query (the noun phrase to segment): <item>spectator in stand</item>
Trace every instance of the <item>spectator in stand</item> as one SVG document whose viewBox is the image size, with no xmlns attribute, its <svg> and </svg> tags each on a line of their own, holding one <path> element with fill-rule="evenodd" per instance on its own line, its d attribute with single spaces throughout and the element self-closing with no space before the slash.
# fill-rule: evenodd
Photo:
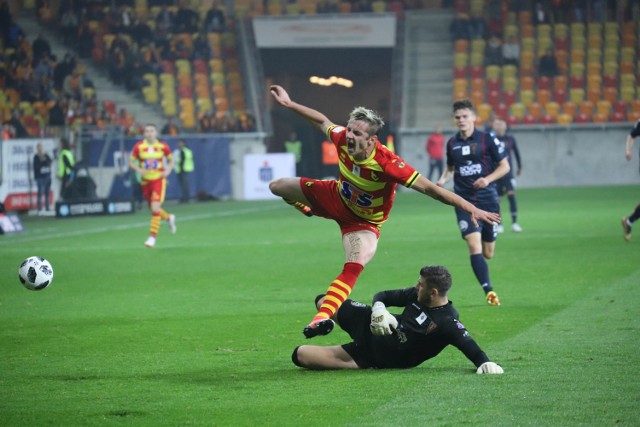
<svg viewBox="0 0 640 427">
<path fill-rule="evenodd" d="M 506 42 L 502 46 L 502 54 L 503 64 L 506 65 L 510 64 L 512 65 L 519 66 L 520 46 L 517 40 L 514 36 L 509 36 Z"/>
<path fill-rule="evenodd" d="M 72 9 L 67 9 L 63 14 L 60 22 L 63 39 L 64 43 L 68 43 L 73 40 L 76 36 L 79 23 L 78 17 Z"/>
<path fill-rule="evenodd" d="M 63 94 L 69 97 L 78 101 L 82 99 L 82 92 L 84 88 L 83 81 L 82 77 L 77 66 L 65 79 L 63 85 Z"/>
<path fill-rule="evenodd" d="M 425 148 L 429 157 L 429 169 L 427 178 L 431 181 L 435 182 L 432 178 L 434 171 L 436 174 L 436 181 L 442 175 L 444 167 L 444 146 L 445 140 L 442 132 L 442 128 L 440 125 L 436 125 L 433 133 L 427 139 Z"/>
<path fill-rule="evenodd" d="M 491 36 L 485 48 L 485 65 L 502 65 L 503 61 L 503 46 L 500 39 L 496 36 Z"/>
<path fill-rule="evenodd" d="M 538 1 L 535 5 L 535 9 L 533 19 L 535 25 L 544 24 L 550 23 L 549 22 L 549 17 L 547 11 L 544 6 L 542 2 Z"/>
<path fill-rule="evenodd" d="M 199 131 L 202 133 L 211 133 L 215 131 L 216 121 L 215 115 L 214 115 L 213 111 L 209 110 L 199 119 Z"/>
<path fill-rule="evenodd" d="M 10 118 L 4 124 L 12 127 L 14 132 L 13 133 L 14 138 L 28 138 L 29 135 L 21 120 L 21 112 L 17 109 L 12 110 Z"/>
<path fill-rule="evenodd" d="M 207 37 L 207 33 L 203 29 L 194 41 L 193 50 L 191 59 L 195 60 L 198 59 L 209 61 L 213 56 L 213 52 Z"/>
<path fill-rule="evenodd" d="M 161 135 L 179 135 L 180 131 L 177 125 L 176 120 L 176 119 L 172 117 L 168 121 L 162 129 L 161 131 Z"/>
<path fill-rule="evenodd" d="M 469 35 L 471 39 L 482 39 L 486 38 L 487 32 L 487 28 L 485 20 L 481 12 L 474 12 L 469 22 Z"/>
<path fill-rule="evenodd" d="M 194 33 L 198 31 L 198 24 L 199 16 L 192 10 L 184 6 L 184 4 L 180 3 L 175 18 L 175 33 Z"/>
<path fill-rule="evenodd" d="M 41 58 L 45 57 L 49 57 L 51 54 L 51 47 L 48 41 L 44 39 L 44 38 L 40 32 L 32 43 L 32 49 L 33 61 L 34 65 L 37 65 L 41 59 Z"/>
<path fill-rule="evenodd" d="M 219 1 L 214 2 L 210 9 L 207 13 L 205 18 L 203 27 L 206 32 L 224 32 L 226 28 L 226 19 L 224 11 L 220 7 Z"/>
<path fill-rule="evenodd" d="M 54 104 L 49 111 L 49 125 L 55 127 L 61 127 L 65 125 L 65 118 L 66 114 L 61 100 L 57 99 Z"/>
<path fill-rule="evenodd" d="M 145 22 L 141 20 L 137 17 L 135 17 L 131 28 L 130 33 L 133 39 L 139 41 L 141 45 L 145 45 L 153 40 L 153 33 L 151 29 Z"/>
<path fill-rule="evenodd" d="M 12 21 L 12 15 L 9 6 L 7 2 L 3 0 L 0 4 L 0 38 L 4 41 L 4 45 L 6 45 L 9 37 L 8 33 L 10 25 Z"/>
<path fill-rule="evenodd" d="M 449 28 L 449 32 L 453 41 L 463 39 L 470 39 L 470 30 L 469 19 L 467 15 L 461 12 L 457 12 L 456 16 L 451 22 Z"/>
<path fill-rule="evenodd" d="M 558 66 L 557 61 L 552 49 L 548 48 L 543 56 L 540 57 L 539 64 L 539 69 L 538 71 L 540 76 L 544 76 L 552 78 L 559 74 Z"/>
</svg>

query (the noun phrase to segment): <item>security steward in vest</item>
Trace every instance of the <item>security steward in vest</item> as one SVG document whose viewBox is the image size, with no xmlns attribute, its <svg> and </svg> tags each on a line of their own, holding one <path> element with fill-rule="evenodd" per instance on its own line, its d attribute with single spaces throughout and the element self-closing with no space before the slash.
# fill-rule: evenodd
<svg viewBox="0 0 640 427">
<path fill-rule="evenodd" d="M 189 181 L 188 174 L 194 171 L 194 166 L 193 153 L 186 145 L 185 140 L 180 140 L 178 143 L 178 154 L 175 168 L 179 181 L 181 192 L 180 203 L 188 203 L 190 199 Z"/>
<path fill-rule="evenodd" d="M 66 138 L 62 138 L 60 142 L 61 150 L 58 156 L 58 169 L 57 173 L 58 177 L 61 181 L 60 194 L 62 199 L 66 199 L 69 188 L 73 179 L 75 163 L 74 155 L 71 149 L 71 144 Z"/>
</svg>

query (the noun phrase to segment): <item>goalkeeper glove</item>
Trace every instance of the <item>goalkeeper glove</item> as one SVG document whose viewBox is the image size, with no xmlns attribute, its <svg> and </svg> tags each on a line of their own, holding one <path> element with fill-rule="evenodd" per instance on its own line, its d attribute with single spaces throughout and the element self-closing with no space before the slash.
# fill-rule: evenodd
<svg viewBox="0 0 640 427">
<path fill-rule="evenodd" d="M 478 368 L 476 372 L 478 374 L 503 374 L 504 372 L 503 368 L 499 365 L 493 362 L 486 362 L 481 365 Z"/>
<path fill-rule="evenodd" d="M 383 336 L 392 334 L 392 328 L 396 329 L 398 324 L 397 319 L 386 310 L 385 304 L 379 301 L 374 304 L 372 311 L 370 328 L 373 335 Z"/>
</svg>

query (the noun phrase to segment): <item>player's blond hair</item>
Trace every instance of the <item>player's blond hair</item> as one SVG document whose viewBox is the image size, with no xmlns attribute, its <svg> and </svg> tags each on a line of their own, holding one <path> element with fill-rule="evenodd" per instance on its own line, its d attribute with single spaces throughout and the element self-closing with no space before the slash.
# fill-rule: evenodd
<svg viewBox="0 0 640 427">
<path fill-rule="evenodd" d="M 350 113 L 349 118 L 350 121 L 356 120 L 366 122 L 368 125 L 368 129 L 369 135 L 376 135 L 385 123 L 378 113 L 370 109 L 360 106 L 358 106 Z"/>
</svg>

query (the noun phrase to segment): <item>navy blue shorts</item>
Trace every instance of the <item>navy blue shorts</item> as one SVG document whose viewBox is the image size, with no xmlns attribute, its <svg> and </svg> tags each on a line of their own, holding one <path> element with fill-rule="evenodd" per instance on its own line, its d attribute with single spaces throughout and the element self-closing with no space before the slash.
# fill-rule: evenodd
<svg viewBox="0 0 640 427">
<path fill-rule="evenodd" d="M 477 232 L 481 232 L 481 240 L 484 242 L 495 242 L 497 235 L 497 225 L 488 224 L 478 220 L 478 227 L 475 227 L 471 221 L 471 215 L 465 211 L 456 208 L 455 210 L 459 229 L 463 238 L 472 233 Z M 498 202 L 490 203 L 477 204 L 476 207 L 483 210 L 494 213 L 499 213 L 500 211 Z"/>
<path fill-rule="evenodd" d="M 497 181 L 496 180 L 496 185 L 499 196 L 502 196 L 515 189 L 515 180 L 512 174 L 508 173 Z"/>
</svg>

